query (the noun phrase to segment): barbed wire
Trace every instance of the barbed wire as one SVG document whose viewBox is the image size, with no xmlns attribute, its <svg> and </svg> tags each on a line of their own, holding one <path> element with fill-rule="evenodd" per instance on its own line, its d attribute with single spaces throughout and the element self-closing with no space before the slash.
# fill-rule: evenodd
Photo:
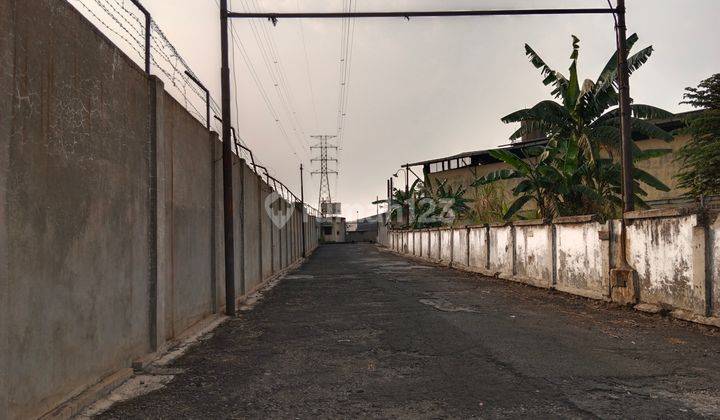
<svg viewBox="0 0 720 420">
<path fill-rule="evenodd" d="M 195 118 L 204 125 L 206 121 L 206 96 L 204 91 L 187 75 L 186 71 L 199 80 L 187 62 L 177 50 L 156 21 L 151 20 L 151 52 L 150 57 L 152 72 L 164 82 L 166 91 L 172 96 Z M 137 10 L 130 0 L 67 0 L 87 18 L 109 37 L 119 48 L 127 53 L 138 64 L 145 61 L 145 20 L 141 11 Z M 252 153 L 245 142 L 239 134 L 234 133 L 233 139 L 235 154 L 246 159 L 251 159 L 258 165 L 250 168 L 259 176 L 275 180 L 270 169 L 262 173 L 257 167 L 267 168 Z M 222 132 L 222 122 L 217 116 L 222 114 L 221 105 L 209 94 L 210 115 L 210 129 L 216 132 Z M 298 198 L 280 181 L 281 191 L 284 196 Z M 305 203 L 308 214 L 319 215 L 318 210 Z"/>
</svg>

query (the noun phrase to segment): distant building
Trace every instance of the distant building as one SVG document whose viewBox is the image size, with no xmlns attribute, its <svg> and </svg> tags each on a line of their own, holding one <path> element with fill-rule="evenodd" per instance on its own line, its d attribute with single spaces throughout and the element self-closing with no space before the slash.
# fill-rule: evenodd
<svg viewBox="0 0 720 420">
<path fill-rule="evenodd" d="M 346 239 L 347 242 L 376 242 L 378 235 L 378 217 L 374 216 L 369 217 L 353 221 L 347 223 L 348 229 Z M 380 220 L 384 220 L 383 218 L 384 214 L 380 216 Z"/>
<path fill-rule="evenodd" d="M 472 200 L 482 193 L 470 185 L 478 178 L 501 169 L 507 169 L 509 166 L 489 155 L 492 149 L 467 152 L 413 163 L 406 166 L 422 166 L 425 177 L 435 183 L 446 179 L 449 185 L 467 187 L 465 197 Z M 649 194 L 643 199 L 651 206 L 660 207 L 689 201 L 684 197 L 685 191 L 677 187 L 675 176 L 680 170 L 680 163 L 675 160 L 676 152 L 690 140 L 689 136 L 684 134 L 676 135 L 672 141 L 668 142 L 658 139 L 649 138 L 634 134 L 633 139 L 640 149 L 672 149 L 672 152 L 663 156 L 638 162 L 637 167 L 648 172 L 671 188 L 666 192 L 649 187 L 643 189 Z M 544 146 L 549 141 L 541 136 L 528 136 L 520 141 L 496 148 L 513 152 L 522 157 L 523 149 L 533 146 Z M 675 118 L 653 122 L 659 127 L 669 132 L 673 132 L 685 126 L 684 120 L 685 114 L 680 114 Z M 500 194 L 505 196 L 508 200 L 512 199 L 511 190 L 518 184 L 520 180 L 503 180 L 496 183 Z M 529 203 L 525 208 L 531 208 Z"/>
<path fill-rule="evenodd" d="M 331 243 L 346 242 L 346 220 L 344 217 L 334 216 L 322 218 L 320 222 L 321 234 L 321 241 L 327 243 Z"/>
</svg>

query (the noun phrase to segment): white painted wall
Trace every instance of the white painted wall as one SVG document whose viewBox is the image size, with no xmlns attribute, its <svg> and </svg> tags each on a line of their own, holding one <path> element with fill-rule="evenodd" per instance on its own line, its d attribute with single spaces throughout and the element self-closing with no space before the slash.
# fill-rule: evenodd
<svg viewBox="0 0 720 420">
<path fill-rule="evenodd" d="M 487 243 L 487 228 L 483 227 L 471 227 L 469 230 L 469 265 L 471 269 L 478 271 L 483 271 L 487 269 L 486 265 L 487 263 L 487 255 L 488 251 L 486 243 Z"/>
<path fill-rule="evenodd" d="M 489 230 L 490 241 L 489 252 L 489 272 L 496 273 L 503 278 L 510 278 L 513 274 L 513 251 L 512 230 L 510 226 L 491 226 Z"/>
<path fill-rule="evenodd" d="M 540 287 L 548 288 L 552 286 L 552 273 L 553 269 L 552 260 L 552 229 L 550 225 L 525 225 L 523 226 L 515 226 L 515 271 L 516 280 L 531 284 Z"/>
<path fill-rule="evenodd" d="M 603 224 L 595 222 L 585 223 L 559 224 L 555 225 L 556 233 L 557 289 L 569 293 L 599 299 L 609 296 L 609 241 L 601 241 L 599 231 L 608 229 L 609 223 Z"/>
<path fill-rule="evenodd" d="M 440 260 L 444 263 L 450 264 L 452 257 L 452 230 L 448 229 L 440 230 Z"/>
<path fill-rule="evenodd" d="M 467 245 L 468 233 L 467 235 L 468 230 L 465 228 L 460 228 L 456 229 L 453 229 L 452 233 L 453 235 L 453 252 L 452 261 L 454 265 L 463 266 L 468 266 L 468 255 L 467 253 L 468 249 Z"/>
<path fill-rule="evenodd" d="M 694 232 L 697 222 L 697 215 L 679 217 L 643 219 L 633 220 L 627 228 L 628 244 L 628 261 L 638 274 L 640 286 L 640 301 L 656 304 L 671 303 L 673 307 L 698 312 L 704 311 L 705 291 L 704 278 L 699 279 L 694 276 L 694 256 L 696 252 L 704 252 L 704 243 L 694 244 Z M 701 250 L 695 247 L 702 246 Z"/>
</svg>

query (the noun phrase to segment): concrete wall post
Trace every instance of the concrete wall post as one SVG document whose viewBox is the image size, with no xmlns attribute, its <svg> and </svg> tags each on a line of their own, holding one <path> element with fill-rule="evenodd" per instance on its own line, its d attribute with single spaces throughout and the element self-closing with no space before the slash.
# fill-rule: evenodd
<svg viewBox="0 0 720 420">
<path fill-rule="evenodd" d="M 210 160 L 211 170 L 211 179 L 210 183 L 211 193 L 211 209 L 210 214 L 211 238 L 210 242 L 211 246 L 210 254 L 211 258 L 211 275 L 210 282 L 212 305 L 211 307 L 212 313 L 217 314 L 219 311 L 217 287 L 217 281 L 218 277 L 217 268 L 217 248 L 216 244 L 217 238 L 216 230 L 217 222 L 216 211 L 218 210 L 217 205 L 217 196 L 216 187 L 217 179 L 215 167 L 216 166 L 215 157 L 217 153 L 216 148 L 219 143 L 219 135 L 215 132 L 209 132 L 209 139 L 212 151 Z"/>
<path fill-rule="evenodd" d="M 490 240 L 491 242 L 490 235 L 490 225 L 486 223 L 485 228 L 485 241 L 486 253 L 485 251 L 486 256 L 485 269 L 488 270 L 490 269 L 490 244 L 491 246 Z"/>
<path fill-rule="evenodd" d="M 702 284 L 705 288 L 705 316 L 711 316 L 713 311 L 713 289 L 711 269 L 712 262 L 711 255 L 712 244 L 707 217 L 705 212 L 697 214 L 697 222 L 692 231 L 693 269 L 693 283 L 697 285 Z"/>
<path fill-rule="evenodd" d="M 466 248 L 465 263 L 466 267 L 470 267 L 470 234 L 471 228 L 466 226 Z"/>
<path fill-rule="evenodd" d="M 557 230 L 555 225 L 551 223 L 550 227 L 551 243 L 551 271 L 552 275 L 551 288 L 554 289 L 557 287 L 557 272 L 558 268 L 557 259 Z"/>
<path fill-rule="evenodd" d="M 511 263 L 512 271 L 512 275 L 515 276 L 517 275 L 517 248 L 516 231 L 516 227 L 511 224 L 510 229 L 510 237 L 512 253 L 511 257 L 512 259 Z"/>
<path fill-rule="evenodd" d="M 165 313 L 166 287 L 172 279 L 172 164 L 172 151 L 169 138 L 164 134 L 164 83 L 154 75 L 148 79 L 149 87 L 149 112 L 150 136 L 148 140 L 149 188 L 149 199 L 148 248 L 150 253 L 149 260 L 149 324 L 150 343 L 152 350 L 157 351 L 164 345 L 166 336 Z"/>
<path fill-rule="evenodd" d="M 451 226 L 450 231 L 450 256 L 448 264 L 451 268 L 454 257 L 454 230 Z"/>
<path fill-rule="evenodd" d="M 257 204 L 258 209 L 257 211 L 258 217 L 257 222 L 259 226 L 259 233 L 257 245 L 258 249 L 258 257 L 259 277 L 261 283 L 264 280 L 263 275 L 263 249 L 264 251 L 263 242 L 264 238 L 263 231 L 263 226 L 262 221 L 264 216 L 263 215 L 264 206 L 262 180 L 260 176 L 256 174 L 256 176 L 254 176 L 258 190 L 257 197 L 258 197 Z"/>
<path fill-rule="evenodd" d="M 238 297 L 241 297 L 245 295 L 246 291 L 245 253 L 245 248 L 246 242 L 245 238 L 246 232 L 245 208 L 246 196 L 246 191 L 245 178 L 247 169 L 246 161 L 242 158 L 240 158 L 238 163 L 239 167 L 238 175 L 239 174 L 238 186 L 240 190 L 238 196 L 238 206 L 237 204 L 238 213 L 239 235 L 236 235 L 237 251 L 236 253 L 239 257 L 237 262 L 238 266 L 236 270 L 238 274 L 240 283 L 237 289 L 239 290 Z"/>
</svg>

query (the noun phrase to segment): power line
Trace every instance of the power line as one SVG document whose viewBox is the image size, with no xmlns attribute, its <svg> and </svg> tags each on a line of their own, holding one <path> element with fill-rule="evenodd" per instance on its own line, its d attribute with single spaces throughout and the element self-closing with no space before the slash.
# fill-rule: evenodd
<svg viewBox="0 0 720 420">
<path fill-rule="evenodd" d="M 281 105 L 285 110 L 289 118 L 292 130 L 298 143 L 304 148 L 309 146 L 304 140 L 305 135 L 302 126 L 297 118 L 292 96 L 287 85 L 287 81 L 281 66 L 281 62 L 277 53 L 274 41 L 261 22 L 250 21 L 250 28 L 257 43 L 263 62 L 278 95 Z M 245 10 L 251 11 L 250 2 L 240 1 Z"/>
<path fill-rule="evenodd" d="M 309 60 L 306 42 L 304 32 L 304 26 L 302 20 L 299 21 L 300 33 L 303 46 L 306 68 L 306 72 L 311 98 L 313 110 L 315 124 L 316 128 L 319 128 L 319 123 L 315 98 L 314 90 L 312 80 Z M 299 13 L 300 8 L 299 4 L 299 0 L 296 0 L 296 6 Z"/>
<path fill-rule="evenodd" d="M 279 115 L 272 104 L 267 93 L 262 84 L 252 61 L 234 27 L 233 22 L 230 22 L 230 34 L 232 35 L 233 43 L 233 47 L 237 46 L 255 84 L 271 116 L 276 123 L 285 141 L 292 153 L 298 160 L 302 160 L 290 141 L 289 137 L 280 119 Z M 219 8 L 218 0 L 214 0 L 216 4 Z"/>
</svg>

